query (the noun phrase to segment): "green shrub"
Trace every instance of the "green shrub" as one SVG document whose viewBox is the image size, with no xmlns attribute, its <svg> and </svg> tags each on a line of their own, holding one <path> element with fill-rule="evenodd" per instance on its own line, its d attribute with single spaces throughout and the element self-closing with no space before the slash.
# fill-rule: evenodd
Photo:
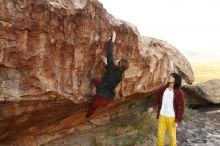
<svg viewBox="0 0 220 146">
<path fill-rule="evenodd" d="M 183 117 L 184 121 L 189 121 L 192 117 L 194 115 L 198 112 L 197 111 L 191 108 L 187 105 L 185 106 L 184 119 Z"/>
</svg>

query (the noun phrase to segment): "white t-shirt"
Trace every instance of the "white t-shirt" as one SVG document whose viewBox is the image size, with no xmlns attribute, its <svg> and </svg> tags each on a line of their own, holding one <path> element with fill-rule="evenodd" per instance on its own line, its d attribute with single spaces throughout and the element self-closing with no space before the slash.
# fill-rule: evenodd
<svg viewBox="0 0 220 146">
<path fill-rule="evenodd" d="M 168 89 L 170 88 L 167 88 L 164 93 L 163 95 L 162 104 L 160 112 L 160 115 L 171 117 L 175 117 L 175 114 L 173 104 L 174 93 L 173 90 Z"/>
</svg>

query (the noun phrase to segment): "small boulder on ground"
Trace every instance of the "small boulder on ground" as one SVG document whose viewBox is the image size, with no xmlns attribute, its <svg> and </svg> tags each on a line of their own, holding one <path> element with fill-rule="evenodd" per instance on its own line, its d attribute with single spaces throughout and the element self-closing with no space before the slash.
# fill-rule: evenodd
<svg viewBox="0 0 220 146">
<path fill-rule="evenodd" d="M 220 80 L 211 80 L 203 83 L 199 83 L 194 85 L 187 85 L 183 86 L 184 94 L 185 92 L 186 103 L 190 105 L 199 105 L 216 104 L 220 104 Z"/>
</svg>

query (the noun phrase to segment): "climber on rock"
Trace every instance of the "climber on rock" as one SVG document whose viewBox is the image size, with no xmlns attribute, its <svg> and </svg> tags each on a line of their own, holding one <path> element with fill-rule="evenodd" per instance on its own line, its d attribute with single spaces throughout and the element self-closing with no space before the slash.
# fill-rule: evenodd
<svg viewBox="0 0 220 146">
<path fill-rule="evenodd" d="M 104 62 L 106 71 L 105 72 L 101 80 L 95 79 L 92 80 L 96 88 L 96 93 L 94 97 L 93 98 L 86 115 L 86 118 L 88 118 L 92 116 L 97 108 L 101 106 L 105 106 L 112 102 L 112 101 L 115 96 L 115 89 L 117 86 L 121 81 L 124 75 L 125 70 L 127 70 L 129 66 L 129 61 L 123 58 L 117 63 L 115 65 L 113 58 L 113 52 L 114 44 L 116 37 L 116 33 L 117 32 L 113 31 L 112 36 L 108 44 L 107 51 L 107 58 L 104 56 L 102 56 L 102 61 Z"/>
</svg>

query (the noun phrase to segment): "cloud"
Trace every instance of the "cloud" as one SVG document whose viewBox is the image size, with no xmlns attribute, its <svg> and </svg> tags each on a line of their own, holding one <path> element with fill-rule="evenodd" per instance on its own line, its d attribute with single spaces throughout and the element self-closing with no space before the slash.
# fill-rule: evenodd
<svg viewBox="0 0 220 146">
<path fill-rule="evenodd" d="M 204 55 L 204 52 L 200 52 L 196 51 L 187 50 L 184 52 L 188 55 L 186 56 L 195 57 L 200 57 Z"/>
<path fill-rule="evenodd" d="M 211 61 L 220 61 L 220 51 L 216 50 L 213 50 L 209 49 L 211 50 L 207 50 L 197 51 L 187 50 L 182 52 L 187 59 L 191 62 L 192 60 L 192 62 L 197 61 L 201 62 L 202 60 L 202 62 Z"/>
</svg>

